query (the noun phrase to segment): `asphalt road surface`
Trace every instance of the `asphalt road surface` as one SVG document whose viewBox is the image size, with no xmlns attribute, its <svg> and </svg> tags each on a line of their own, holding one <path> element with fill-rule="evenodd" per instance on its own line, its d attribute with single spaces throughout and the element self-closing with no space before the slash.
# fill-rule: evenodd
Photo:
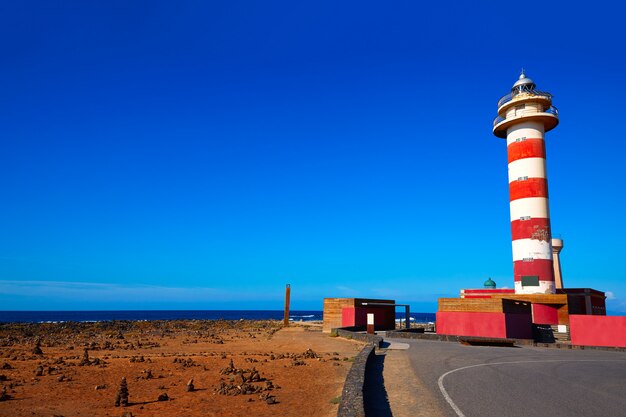
<svg viewBox="0 0 626 417">
<path fill-rule="evenodd" d="M 410 350 L 389 352 L 394 355 L 407 355 L 408 361 L 420 382 L 420 390 L 415 390 L 412 395 L 427 395 L 438 400 L 441 414 L 453 417 L 615 417 L 626 416 L 626 353 L 596 350 L 566 350 L 529 347 L 495 347 L 465 346 L 457 343 L 402 339 L 396 341 L 410 343 Z M 411 414 L 418 416 L 425 414 L 416 406 Z"/>
</svg>

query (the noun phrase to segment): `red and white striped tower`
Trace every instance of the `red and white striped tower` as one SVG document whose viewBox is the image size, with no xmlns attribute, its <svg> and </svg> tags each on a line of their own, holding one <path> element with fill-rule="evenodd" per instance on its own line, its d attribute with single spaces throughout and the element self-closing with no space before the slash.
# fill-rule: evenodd
<svg viewBox="0 0 626 417">
<path fill-rule="evenodd" d="M 494 120 L 493 135 L 507 140 L 510 209 L 515 288 L 515 293 L 526 294 L 548 294 L 555 293 L 555 285 L 549 211 L 544 134 L 558 125 L 558 110 L 552 106 L 552 94 L 535 90 L 536 84 L 522 72 L 518 81 L 513 85 L 511 92 L 500 99 L 498 103 L 498 117 Z"/>
</svg>

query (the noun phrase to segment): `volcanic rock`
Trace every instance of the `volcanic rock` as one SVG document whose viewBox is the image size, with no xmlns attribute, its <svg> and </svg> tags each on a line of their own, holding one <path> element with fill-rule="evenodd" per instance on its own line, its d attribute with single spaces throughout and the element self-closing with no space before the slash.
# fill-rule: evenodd
<svg viewBox="0 0 626 417">
<path fill-rule="evenodd" d="M 262 393 L 259 397 L 262 401 L 264 401 L 268 404 L 276 404 L 277 402 L 276 397 L 272 395 L 266 393 Z"/>
</svg>

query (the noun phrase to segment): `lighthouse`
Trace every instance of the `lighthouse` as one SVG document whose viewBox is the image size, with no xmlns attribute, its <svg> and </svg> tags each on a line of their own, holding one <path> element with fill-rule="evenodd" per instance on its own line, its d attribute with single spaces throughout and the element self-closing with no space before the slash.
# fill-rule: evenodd
<svg viewBox="0 0 626 417">
<path fill-rule="evenodd" d="M 559 124 L 558 111 L 552 104 L 552 94 L 535 89 L 535 84 L 523 71 L 509 93 L 498 101 L 498 115 L 493 122 L 493 133 L 497 137 L 506 139 L 508 159 L 508 174 L 515 294 L 555 294 L 555 284 L 548 195 L 548 186 L 546 168 L 545 133 L 555 128 Z"/>
<path fill-rule="evenodd" d="M 559 258 L 563 243 L 562 239 L 552 237 L 550 220 L 546 166 L 545 134 L 559 124 L 558 111 L 552 104 L 552 94 L 537 90 L 534 82 L 522 72 L 510 92 L 498 101 L 498 114 L 493 123 L 493 132 L 496 137 L 506 139 L 508 160 L 508 173 L 514 280 L 514 288 L 497 288 L 495 282 L 489 278 L 484 284 L 484 288 L 463 288 L 459 298 L 438 298 L 437 334 L 474 337 L 510 339 L 532 339 L 546 335 L 555 337 L 547 340 L 567 340 L 571 333 L 571 344 L 603 345 L 606 335 L 619 332 L 607 326 L 608 331 L 599 331 L 594 327 L 605 321 L 586 320 L 606 313 L 604 293 L 590 288 L 563 288 Z M 626 343 L 615 338 L 612 346 Z M 587 342 L 587 337 L 593 338 L 593 342 Z M 580 338 L 575 342 L 576 331 Z"/>
</svg>

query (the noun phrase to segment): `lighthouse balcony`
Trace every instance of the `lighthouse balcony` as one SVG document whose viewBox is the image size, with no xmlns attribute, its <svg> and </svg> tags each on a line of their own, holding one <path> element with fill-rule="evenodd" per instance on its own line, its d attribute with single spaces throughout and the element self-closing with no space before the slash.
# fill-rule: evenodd
<svg viewBox="0 0 626 417">
<path fill-rule="evenodd" d="M 506 138 L 507 133 L 507 129 L 516 123 L 523 121 L 537 121 L 543 123 L 545 131 L 549 131 L 558 125 L 559 120 L 558 115 L 558 108 L 551 106 L 544 110 L 539 110 L 535 108 L 527 108 L 521 109 L 509 114 L 509 117 L 497 116 L 493 122 L 493 132 L 497 137 Z"/>
<path fill-rule="evenodd" d="M 532 98 L 546 99 L 551 101 L 552 97 L 550 93 L 537 90 L 528 90 L 524 89 L 520 91 L 516 90 L 502 97 L 498 102 L 498 109 L 505 105 L 513 101 L 517 101 L 525 99 Z"/>
<path fill-rule="evenodd" d="M 536 107 L 540 109 L 544 109 L 549 108 L 552 104 L 552 94 L 535 90 L 530 91 L 516 91 L 509 94 L 500 99 L 497 113 L 503 117 L 519 106 L 530 107 Z"/>
</svg>

